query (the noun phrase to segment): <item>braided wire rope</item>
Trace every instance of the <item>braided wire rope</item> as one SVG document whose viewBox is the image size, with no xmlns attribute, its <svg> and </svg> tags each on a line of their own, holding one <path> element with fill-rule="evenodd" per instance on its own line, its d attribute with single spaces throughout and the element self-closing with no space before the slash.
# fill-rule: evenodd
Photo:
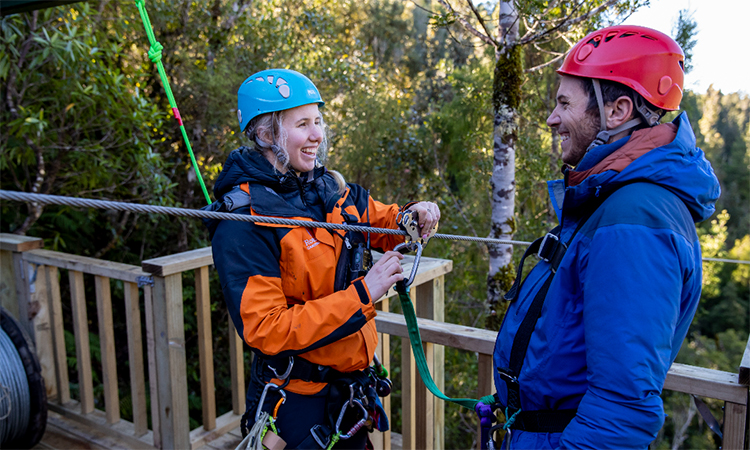
<svg viewBox="0 0 750 450">
<path fill-rule="evenodd" d="M 0 200 L 7 200 L 48 205 L 52 204 L 86 208 L 104 209 L 142 213 L 162 214 L 174 216 L 196 218 L 201 219 L 206 218 L 210 219 L 265 223 L 313 228 L 320 228 L 371 233 L 397 235 L 407 235 L 404 231 L 397 229 L 381 228 L 322 222 L 240 214 L 215 212 L 211 211 L 120 202 L 53 195 L 27 193 L 14 191 L 0 190 Z M 530 242 L 466 236 L 436 233 L 432 238 L 461 241 L 479 242 L 489 244 L 514 245 L 530 245 Z"/>
<path fill-rule="evenodd" d="M 31 400 L 28 380 L 23 363 L 14 344 L 4 329 L 0 328 L 0 448 L 6 443 L 14 441 L 26 433 L 31 412 Z"/>
<path fill-rule="evenodd" d="M 221 220 L 230 220 L 257 223 L 269 223 L 282 225 L 355 231 L 366 233 L 401 235 L 408 235 L 400 229 L 392 229 L 300 220 L 263 216 L 251 216 L 243 214 L 223 213 L 209 211 L 121 202 L 32 193 L 27 193 L 14 191 L 0 190 L 0 200 L 8 200 L 28 203 L 51 204 L 86 208 L 105 209 L 142 213 L 159 214 L 200 219 L 206 218 Z M 529 246 L 531 242 L 436 233 L 432 238 L 459 241 L 499 245 L 518 245 Z M 711 262 L 730 263 L 750 265 L 750 261 L 718 258 L 704 257 L 702 261 Z"/>
</svg>

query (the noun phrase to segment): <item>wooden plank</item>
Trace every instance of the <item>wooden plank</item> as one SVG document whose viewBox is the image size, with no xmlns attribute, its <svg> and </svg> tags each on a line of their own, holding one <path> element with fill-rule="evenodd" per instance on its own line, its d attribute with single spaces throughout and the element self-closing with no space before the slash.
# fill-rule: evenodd
<svg viewBox="0 0 750 450">
<path fill-rule="evenodd" d="M 494 394 L 493 363 L 493 356 L 485 354 L 478 354 L 478 379 L 477 398 L 481 398 L 484 396 Z M 481 427 L 479 423 L 477 425 L 477 450 L 481 450 Z"/>
<path fill-rule="evenodd" d="M 743 405 L 730 402 L 725 402 L 724 413 L 723 440 L 721 449 L 730 450 L 742 450 L 746 448 L 745 443 L 747 412 L 747 404 Z"/>
<path fill-rule="evenodd" d="M 88 433 L 78 433 L 76 424 L 71 425 L 69 420 L 52 411 L 48 411 L 48 417 L 45 432 L 39 446 L 34 448 L 55 449 L 80 449 L 103 450 L 110 450 L 94 443 L 89 440 Z"/>
<path fill-rule="evenodd" d="M 97 445 L 109 449 L 136 449 L 153 450 L 157 449 L 149 443 L 153 440 L 150 432 L 139 438 L 134 436 L 133 423 L 123 420 L 113 425 L 107 424 L 105 413 L 95 409 L 92 413 L 83 415 L 78 413 L 79 404 L 74 401 L 67 405 L 49 404 L 53 423 L 84 439 Z M 58 422 L 53 413 L 58 413 L 62 417 Z"/>
<path fill-rule="evenodd" d="M 199 352 L 202 409 L 203 429 L 207 431 L 213 430 L 216 426 L 216 410 L 212 336 L 210 300 L 208 266 L 203 266 L 195 270 L 195 286 Z"/>
<path fill-rule="evenodd" d="M 0 233 L 0 250 L 15 252 L 25 252 L 31 250 L 39 249 L 43 247 L 43 239 L 39 238 L 19 235 L 8 233 Z"/>
<path fill-rule="evenodd" d="M 159 418 L 161 429 L 161 442 L 163 448 L 187 449 L 190 445 L 190 436 L 188 410 L 188 398 L 183 310 L 182 286 L 181 273 L 164 277 L 154 276 L 153 307 L 155 358 L 158 375 L 157 386 L 157 395 L 159 399 Z"/>
<path fill-rule="evenodd" d="M 63 321 L 61 296 L 59 280 L 58 268 L 53 266 L 45 266 L 47 271 L 46 279 L 49 304 L 49 308 L 51 315 L 50 321 L 52 338 L 54 351 L 56 384 L 58 393 L 56 401 L 60 404 L 67 404 L 70 400 L 70 390 L 64 332 Z"/>
<path fill-rule="evenodd" d="M 232 410 L 234 414 L 241 415 L 245 413 L 245 390 L 244 363 L 243 341 L 240 337 L 230 316 L 228 322 L 228 328 L 230 348 L 230 367 L 232 395 Z"/>
<path fill-rule="evenodd" d="M 482 353 L 491 355 L 493 353 L 497 332 L 442 322 L 417 318 L 418 324 L 423 341 L 429 342 L 463 350 Z M 375 319 L 379 331 L 395 336 L 408 337 L 408 332 L 403 315 L 394 313 L 382 312 Z"/>
<path fill-rule="evenodd" d="M 97 309 L 103 381 L 103 392 L 107 423 L 114 424 L 120 420 L 120 414 L 117 369 L 115 349 L 110 282 L 109 278 L 96 275 L 95 280 L 95 286 Z"/>
<path fill-rule="evenodd" d="M 750 385 L 750 338 L 749 338 L 742 358 L 739 370 L 739 383 L 746 386 Z"/>
<path fill-rule="evenodd" d="M 37 264 L 48 265 L 75 271 L 131 282 L 138 282 L 137 278 L 141 276 L 149 276 L 149 274 L 143 271 L 137 266 L 108 261 L 87 257 L 46 250 L 34 250 L 24 254 L 24 258 L 29 262 Z"/>
<path fill-rule="evenodd" d="M 674 363 L 668 372 L 664 389 L 693 394 L 703 397 L 713 398 L 742 405 L 747 405 L 748 399 L 748 387 L 739 384 L 738 374 L 710 369 Z"/>
<path fill-rule="evenodd" d="M 148 432 L 148 424 L 144 367 L 142 331 L 139 301 L 139 289 L 136 283 L 124 282 L 124 295 L 126 318 L 131 396 L 133 415 L 134 435 L 139 438 Z"/>
<path fill-rule="evenodd" d="M 204 248 L 181 253 L 143 261 L 142 266 L 143 270 L 156 276 L 160 276 L 165 277 L 170 275 L 184 272 L 213 264 L 212 250 L 210 246 Z"/>
<path fill-rule="evenodd" d="M 70 270 L 69 275 L 74 330 L 79 381 L 79 389 L 81 413 L 86 414 L 90 413 L 94 410 L 92 374 L 88 324 L 84 286 L 83 273 L 78 271 Z"/>
<path fill-rule="evenodd" d="M 153 443 L 155 447 L 162 448 L 161 435 L 160 414 L 158 390 L 158 374 L 156 364 L 156 360 L 155 339 L 154 335 L 155 331 L 153 302 L 153 289 L 148 285 L 144 285 L 144 304 L 146 324 L 146 340 L 148 364 L 151 412 L 153 436 Z"/>
<path fill-rule="evenodd" d="M 215 421 L 215 427 L 211 430 L 207 430 L 202 426 L 195 429 L 190 432 L 190 449 L 195 450 L 219 438 L 233 429 L 237 428 L 240 424 L 242 415 L 238 415 L 230 411 L 217 418 Z M 235 447 L 240 443 L 236 442 Z"/>
</svg>

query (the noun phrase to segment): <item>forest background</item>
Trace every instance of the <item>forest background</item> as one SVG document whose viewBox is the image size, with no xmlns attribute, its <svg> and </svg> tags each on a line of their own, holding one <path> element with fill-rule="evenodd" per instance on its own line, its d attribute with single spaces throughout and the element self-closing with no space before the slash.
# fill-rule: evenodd
<svg viewBox="0 0 750 450">
<path fill-rule="evenodd" d="M 162 59 L 206 184 L 211 188 L 229 151 L 244 144 L 236 123 L 236 90 L 251 73 L 270 67 L 292 68 L 308 75 L 321 90 L 331 146 L 329 166 L 342 172 L 348 181 L 359 183 L 381 201 L 402 203 L 414 199 L 437 200 L 442 210 L 441 232 L 487 237 L 490 227 L 490 177 L 493 165 L 493 89 L 496 54 L 459 22 L 465 9 L 450 14 L 436 1 L 365 0 L 153 1 L 146 2 L 158 41 L 164 46 Z M 147 56 L 147 40 L 134 2 L 114 0 L 67 5 L 2 17 L 0 164 L 1 189 L 194 208 L 206 204 L 155 68 Z M 545 180 L 559 178 L 560 154 L 556 137 L 544 122 L 554 105 L 557 78 L 551 60 L 592 29 L 619 22 L 648 1 L 621 0 L 551 39 L 523 47 L 516 158 L 515 239 L 531 241 L 556 224 L 547 198 Z M 145 214 L 6 203 L 0 205 L 0 231 L 43 237 L 47 249 L 129 263 L 211 245 L 200 221 Z M 698 226 L 705 257 L 750 260 L 750 97 L 742 93 L 726 93 L 710 88 L 705 92 L 686 91 L 681 107 L 688 113 L 700 147 L 705 151 L 722 183 L 716 216 Z M 706 261 L 701 305 L 677 361 L 735 373 L 750 330 L 750 266 Z M 488 248 L 472 243 L 432 241 L 425 254 L 454 260 L 454 271 L 446 277 L 446 320 L 474 327 L 496 326 L 487 303 Z M 664 393 L 667 422 L 652 448 L 718 448 L 720 442 L 702 421 L 688 395 Z M 474 396 L 472 356 L 446 350 L 446 395 Z M 559 15 L 579 7 L 587 11 L 606 3 L 602 0 L 557 1 L 518 0 L 522 29 L 532 26 L 539 10 Z M 473 415 L 446 405 L 446 448 L 472 447 L 476 428 Z M 215 346 L 226 345 L 226 309 L 216 279 L 211 282 Z M 192 428 L 201 422 L 197 356 L 187 355 Z M 697 36 L 688 11 L 675 12 L 675 36 L 689 54 Z M 228 364 L 216 364 L 218 412 L 230 410 Z M 487 31 L 497 32 L 498 1 L 477 3 Z M 191 288 L 185 287 L 186 334 L 190 342 L 196 331 Z M 393 426 L 399 431 L 399 393 L 395 391 Z M 130 414 L 127 395 L 121 395 L 124 419 Z M 78 376 L 72 359 L 70 378 L 75 391 Z M 92 349 L 98 350 L 95 324 L 91 326 Z M 122 394 L 128 394 L 126 375 L 120 379 Z M 721 405 L 709 402 L 718 418 Z"/>
</svg>

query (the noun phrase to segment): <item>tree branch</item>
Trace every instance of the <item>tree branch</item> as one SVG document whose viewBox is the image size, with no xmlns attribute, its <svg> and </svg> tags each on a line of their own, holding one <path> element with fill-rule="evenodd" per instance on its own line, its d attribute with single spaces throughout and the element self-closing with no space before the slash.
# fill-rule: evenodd
<svg viewBox="0 0 750 450">
<path fill-rule="evenodd" d="M 498 43 L 492 38 L 484 34 L 477 30 L 464 18 L 457 13 L 449 3 L 445 0 L 437 0 L 441 4 L 451 12 L 453 13 L 461 25 L 470 33 L 474 35 L 486 43 L 493 46 L 493 47 L 498 48 Z"/>
<path fill-rule="evenodd" d="M 529 35 L 523 37 L 519 42 L 522 45 L 535 41 L 538 39 L 555 31 L 572 26 L 590 18 L 605 9 L 615 4 L 619 0 L 607 0 L 605 3 L 578 17 L 572 18 L 575 10 L 579 9 L 580 5 L 569 15 L 552 28 L 542 30 L 536 33 Z"/>
<path fill-rule="evenodd" d="M 553 64 L 561 59 L 566 55 L 564 54 L 559 54 L 559 55 L 549 61 L 531 68 L 527 69 L 524 70 L 524 73 L 530 73 L 536 71 L 537 71 L 546 67 Z"/>
<path fill-rule="evenodd" d="M 32 142 L 30 138 L 26 137 L 27 144 L 34 150 L 37 161 L 37 168 L 35 181 L 31 188 L 31 193 L 39 193 L 46 173 L 43 153 L 43 149 Z M 43 206 L 38 203 L 32 202 L 27 204 L 28 206 L 29 214 L 20 227 L 13 232 L 15 234 L 24 235 L 39 218 L 43 211 Z"/>
<path fill-rule="evenodd" d="M 492 35 L 488 29 L 485 22 L 483 18 L 471 0 L 466 0 L 475 16 L 484 30 L 486 34 L 486 36 L 494 42 L 494 46 L 496 47 L 499 45 L 496 40 L 492 36 Z"/>
</svg>

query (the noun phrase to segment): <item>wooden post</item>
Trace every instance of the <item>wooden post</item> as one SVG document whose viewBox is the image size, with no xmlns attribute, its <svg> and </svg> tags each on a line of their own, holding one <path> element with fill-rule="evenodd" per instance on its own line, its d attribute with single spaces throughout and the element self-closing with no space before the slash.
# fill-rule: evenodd
<svg viewBox="0 0 750 450">
<path fill-rule="evenodd" d="M 201 389 L 203 429 L 209 431 L 216 428 L 216 413 L 215 390 L 213 356 L 209 281 L 207 265 L 194 270 L 195 278 L 196 306 L 197 316 Z"/>
<path fill-rule="evenodd" d="M 491 395 L 494 391 L 493 387 L 494 383 L 493 374 L 493 354 L 485 354 L 479 353 L 478 358 L 478 387 L 477 392 L 478 398 L 488 395 Z M 477 430 L 477 449 L 481 450 L 481 429 L 478 423 Z"/>
<path fill-rule="evenodd" d="M 233 413 L 236 415 L 243 415 L 245 411 L 245 390 L 244 363 L 243 341 L 238 334 L 238 333 L 230 316 L 228 323 L 228 328 L 230 348 L 230 363 L 232 394 L 232 401 Z"/>
<path fill-rule="evenodd" d="M 444 401 L 437 399 L 428 390 L 420 377 L 416 390 L 417 412 L 417 448 L 432 448 L 438 450 L 442 450 L 444 441 Z M 416 287 L 416 308 L 418 317 L 443 322 L 444 318 L 444 276 L 441 275 Z M 440 390 L 444 392 L 444 347 L 427 342 L 423 342 L 427 364 L 436 385 Z"/>
<path fill-rule="evenodd" d="M 165 276 L 153 276 L 154 283 L 153 292 L 154 348 L 156 370 L 158 374 L 156 393 L 151 394 L 159 397 L 159 418 L 162 449 L 187 449 L 191 448 L 190 441 L 186 364 L 181 273 Z"/>
<path fill-rule="evenodd" d="M 742 450 L 746 448 L 745 443 L 747 412 L 747 405 L 739 404 L 725 401 L 724 414 L 723 440 L 722 449 L 731 450 Z"/>
<path fill-rule="evenodd" d="M 110 278 L 96 275 L 95 280 L 95 285 L 100 346 L 100 351 L 102 367 L 106 419 L 108 424 L 114 424 L 120 420 L 116 357 L 115 353 L 114 332 L 112 313 Z"/>
<path fill-rule="evenodd" d="M 146 324 L 147 353 L 148 365 L 150 397 L 152 423 L 153 439 L 154 447 L 162 449 L 160 414 L 158 388 L 159 385 L 158 380 L 159 376 L 156 364 L 156 348 L 153 297 L 153 288 L 148 285 L 144 285 L 144 309 Z"/>
<path fill-rule="evenodd" d="M 134 436 L 139 437 L 147 433 L 148 429 L 144 368 L 142 331 L 139 302 L 139 290 L 137 284 L 129 282 L 124 282 L 124 297 L 126 312 L 126 321 L 128 340 L 128 351 L 130 375 L 131 395 L 133 414 Z"/>
<path fill-rule="evenodd" d="M 63 324 L 61 294 L 58 273 L 58 268 L 54 266 L 46 266 L 47 272 L 46 276 L 50 318 L 52 342 L 55 365 L 55 376 L 57 391 L 57 402 L 62 405 L 70 402 L 70 394 L 68 370 Z"/>
<path fill-rule="evenodd" d="M 78 271 L 69 270 L 69 277 L 72 307 L 74 331 L 79 380 L 80 406 L 82 414 L 89 414 L 94 410 L 92 373 L 88 323 L 84 287 L 83 273 Z"/>
<path fill-rule="evenodd" d="M 380 361 L 383 366 L 389 373 L 389 378 L 391 369 L 390 354 L 391 350 L 390 345 L 390 335 L 383 333 L 378 333 L 379 340 L 376 352 Z M 391 450 L 391 429 L 382 433 L 377 431 L 373 432 L 370 437 L 375 450 Z M 391 395 L 381 398 L 384 410 L 390 421 L 391 419 Z M 375 310 L 389 312 L 389 298 L 385 298 L 375 304 Z"/>
<path fill-rule="evenodd" d="M 27 273 L 23 271 L 22 252 L 43 248 L 43 239 L 6 233 L 0 233 L 0 305 L 21 322 L 24 326 L 28 326 L 28 314 L 22 317 L 20 307 L 24 307 L 24 312 L 28 313 L 28 292 Z M 23 281 L 20 286 L 19 281 Z"/>
<path fill-rule="evenodd" d="M 416 387 L 417 369 L 409 338 L 407 337 L 401 339 L 402 393 L 402 448 L 407 449 L 417 449 L 417 432 L 416 411 L 417 407 L 416 402 Z M 410 289 L 409 294 L 414 304 L 415 289 Z"/>
</svg>

